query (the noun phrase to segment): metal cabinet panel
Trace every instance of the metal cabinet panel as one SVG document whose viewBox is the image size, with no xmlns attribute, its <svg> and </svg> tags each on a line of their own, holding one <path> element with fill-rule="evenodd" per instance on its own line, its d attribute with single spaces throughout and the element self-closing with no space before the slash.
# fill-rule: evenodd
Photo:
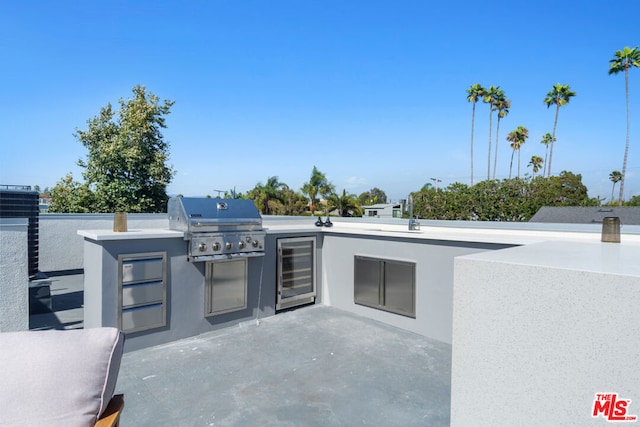
<svg viewBox="0 0 640 427">
<path fill-rule="evenodd" d="M 381 265 L 379 260 L 360 257 L 355 257 L 355 264 L 354 297 L 356 303 L 377 307 L 380 305 L 381 281 Z"/>
<path fill-rule="evenodd" d="M 135 332 L 165 325 L 165 312 L 162 304 L 157 304 L 155 305 L 145 306 L 133 308 L 123 309 L 122 314 L 122 330 L 128 332 Z"/>
<path fill-rule="evenodd" d="M 163 276 L 163 258 L 148 258 L 146 259 L 124 259 L 122 265 L 122 283 L 124 284 L 128 283 L 152 281 L 157 280 L 162 280 Z"/>
<path fill-rule="evenodd" d="M 384 261 L 384 307 L 390 311 L 411 316 L 415 316 L 415 264 L 402 262 Z"/>
<path fill-rule="evenodd" d="M 166 259 L 166 252 L 153 252 L 149 253 L 122 254 L 118 256 L 118 312 L 120 329 L 128 333 L 166 326 L 166 296 L 167 292 Z"/>
<path fill-rule="evenodd" d="M 354 303 L 359 304 L 415 318 L 415 263 L 394 260 L 382 259 L 360 256 L 354 256 Z"/>
<path fill-rule="evenodd" d="M 247 259 L 235 259 L 237 260 L 225 261 L 208 262 L 206 266 L 205 316 L 209 316 L 221 314 L 244 309 L 247 307 L 247 270 L 248 266 Z"/>
<path fill-rule="evenodd" d="M 140 283 L 127 286 L 123 286 L 122 293 L 122 304 L 123 308 L 158 303 L 162 303 L 164 298 L 164 284 L 161 280 L 160 282 Z"/>
</svg>

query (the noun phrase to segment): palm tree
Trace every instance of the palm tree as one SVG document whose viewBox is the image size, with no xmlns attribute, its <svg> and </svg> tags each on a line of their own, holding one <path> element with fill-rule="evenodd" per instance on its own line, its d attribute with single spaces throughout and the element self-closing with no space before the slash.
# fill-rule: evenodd
<svg viewBox="0 0 640 427">
<path fill-rule="evenodd" d="M 499 132 L 500 120 L 508 115 L 511 107 L 511 101 L 505 98 L 503 92 L 500 97 L 495 104 L 495 108 L 498 113 L 497 116 L 496 141 L 494 156 L 493 174 L 492 178 L 495 179 L 496 175 L 496 171 L 498 152 L 498 138 Z"/>
<path fill-rule="evenodd" d="M 640 67 L 640 51 L 638 47 L 631 49 L 628 46 L 623 49 L 615 52 L 615 58 L 610 61 L 609 75 L 618 73 L 624 70 L 625 76 L 626 110 L 627 116 L 626 143 L 623 161 L 622 176 L 620 183 L 620 192 L 618 201 L 618 205 L 622 206 L 625 179 L 630 137 L 630 123 L 629 100 L 628 77 L 628 72 L 631 67 Z"/>
<path fill-rule="evenodd" d="M 253 199 L 256 206 L 262 214 L 273 214 L 274 207 L 278 207 L 278 205 L 282 204 L 280 192 L 283 187 L 286 187 L 286 184 L 280 182 L 277 176 L 273 176 L 267 178 L 267 182 L 264 186 L 260 181 L 250 192 L 249 197 Z"/>
<path fill-rule="evenodd" d="M 609 179 L 613 182 L 613 184 L 610 202 L 613 204 L 614 196 L 614 191 L 616 183 L 621 181 L 623 176 L 621 172 L 616 170 L 615 170 L 609 175 Z"/>
<path fill-rule="evenodd" d="M 311 213 L 313 214 L 316 208 L 317 195 L 325 196 L 332 193 L 334 189 L 333 185 L 329 182 L 324 174 L 318 170 L 314 165 L 309 182 L 305 183 L 301 189 L 301 191 L 309 196 Z"/>
<path fill-rule="evenodd" d="M 507 135 L 506 140 L 510 142 L 510 146 L 512 147 L 512 153 L 511 157 L 509 179 L 511 178 L 512 172 L 512 168 L 513 158 L 516 151 L 518 151 L 518 178 L 520 175 L 520 148 L 525 142 L 528 137 L 528 130 L 522 126 L 518 126 L 515 130 L 511 132 Z"/>
<path fill-rule="evenodd" d="M 329 195 L 328 199 L 334 207 L 338 210 L 338 214 L 340 217 L 355 216 L 361 216 L 361 209 L 358 200 L 357 196 L 346 192 L 344 188 L 341 196 L 335 193 Z"/>
<path fill-rule="evenodd" d="M 263 188 L 264 193 L 266 197 L 266 208 L 265 213 L 270 214 L 272 210 L 269 205 L 269 202 L 274 199 L 280 201 L 280 191 L 285 185 L 284 183 L 280 182 L 278 176 L 271 176 L 273 177 L 268 177 L 267 182 Z"/>
<path fill-rule="evenodd" d="M 473 151 L 474 133 L 475 111 L 477 101 L 481 98 L 484 98 L 486 91 L 478 82 L 468 88 L 466 91 L 467 93 L 467 101 L 472 103 L 472 111 L 471 134 L 470 155 L 470 159 L 471 168 L 470 172 L 471 176 L 471 185 L 473 185 Z"/>
<path fill-rule="evenodd" d="M 540 169 L 543 164 L 544 161 L 541 156 L 533 155 L 528 165 L 532 167 L 533 172 L 534 176 Z"/>
<path fill-rule="evenodd" d="M 554 140 L 554 139 L 551 133 L 546 133 L 542 138 L 541 143 L 546 146 L 544 147 L 546 148 L 545 153 L 544 164 L 546 170 L 547 159 L 549 151 L 549 146 Z M 546 171 L 544 169 L 543 171 L 543 175 L 544 177 Z"/>
<path fill-rule="evenodd" d="M 553 151 L 557 125 L 558 115 L 560 107 L 566 105 L 576 93 L 570 90 L 570 85 L 562 85 L 558 83 L 554 85 L 551 91 L 545 96 L 544 102 L 548 108 L 552 105 L 556 105 L 556 110 L 552 136 L 551 146 L 548 161 L 547 177 L 549 177 L 551 172 L 551 167 Z"/>
<path fill-rule="evenodd" d="M 495 86 L 491 85 L 484 95 L 483 102 L 489 104 L 489 110 L 490 114 L 489 119 L 489 128 L 488 159 L 487 180 L 491 179 L 490 178 L 490 170 L 491 150 L 492 140 L 491 136 L 492 126 L 492 117 L 496 100 L 498 99 L 501 93 L 504 94 L 502 90 L 499 89 L 499 86 L 493 87 Z"/>
</svg>

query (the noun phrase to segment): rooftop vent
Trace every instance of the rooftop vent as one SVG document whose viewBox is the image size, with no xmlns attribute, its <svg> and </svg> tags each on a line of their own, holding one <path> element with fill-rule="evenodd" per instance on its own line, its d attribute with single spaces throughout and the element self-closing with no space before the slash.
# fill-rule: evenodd
<svg viewBox="0 0 640 427">
<path fill-rule="evenodd" d="M 28 218 L 28 272 L 30 277 L 35 276 L 38 272 L 39 242 L 38 234 L 39 208 L 39 193 L 36 191 L 32 191 L 30 186 L 0 185 L 0 218 Z"/>
</svg>

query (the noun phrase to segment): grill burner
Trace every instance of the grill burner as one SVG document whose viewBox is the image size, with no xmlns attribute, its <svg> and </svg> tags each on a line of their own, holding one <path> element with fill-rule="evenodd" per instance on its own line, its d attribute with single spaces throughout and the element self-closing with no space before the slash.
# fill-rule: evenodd
<svg viewBox="0 0 640 427">
<path fill-rule="evenodd" d="M 266 233 L 262 227 L 262 219 L 252 200 L 175 197 L 170 199 L 168 205 L 169 229 L 185 232 L 185 240 L 189 240 L 188 260 L 194 262 L 246 257 L 264 256 L 264 241 Z"/>
</svg>

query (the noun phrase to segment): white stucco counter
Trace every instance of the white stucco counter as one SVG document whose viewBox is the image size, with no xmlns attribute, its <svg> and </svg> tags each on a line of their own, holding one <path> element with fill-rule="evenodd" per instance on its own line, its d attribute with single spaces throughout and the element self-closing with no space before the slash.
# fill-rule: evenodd
<svg viewBox="0 0 640 427">
<path fill-rule="evenodd" d="M 640 415 L 640 316 L 640 244 L 631 236 L 622 235 L 623 243 L 564 241 L 549 241 L 495 251 L 457 257 L 454 265 L 451 426 L 534 425 L 558 425 L 569 426 L 602 425 L 606 423 L 604 411 L 593 412 L 596 394 L 618 393 L 619 399 L 631 399 L 627 415 Z"/>
<path fill-rule="evenodd" d="M 558 225 L 545 227 L 540 225 L 520 224 L 450 221 L 424 221 L 419 230 L 408 230 L 407 220 L 388 222 L 377 222 L 347 221 L 343 219 L 332 219 L 333 226 L 329 227 L 314 226 L 314 219 L 308 218 L 304 221 L 298 220 L 289 222 L 283 221 L 270 222 L 267 216 L 264 226 L 268 233 L 292 233 L 301 232 L 331 234 L 349 234 L 387 238 L 446 241 L 500 244 L 509 245 L 526 245 L 549 241 L 599 242 L 601 237 L 601 224 L 574 225 L 563 227 Z M 640 244 L 640 234 L 624 234 L 622 238 L 623 242 L 636 242 Z M 640 232 L 640 227 L 626 227 L 635 232 Z"/>
<path fill-rule="evenodd" d="M 117 232 L 101 229 L 103 230 L 78 230 L 77 234 L 89 240 L 96 241 L 123 240 L 158 239 L 175 238 L 184 238 L 184 232 L 165 229 L 147 229 L 129 230 L 126 232 Z"/>
</svg>

